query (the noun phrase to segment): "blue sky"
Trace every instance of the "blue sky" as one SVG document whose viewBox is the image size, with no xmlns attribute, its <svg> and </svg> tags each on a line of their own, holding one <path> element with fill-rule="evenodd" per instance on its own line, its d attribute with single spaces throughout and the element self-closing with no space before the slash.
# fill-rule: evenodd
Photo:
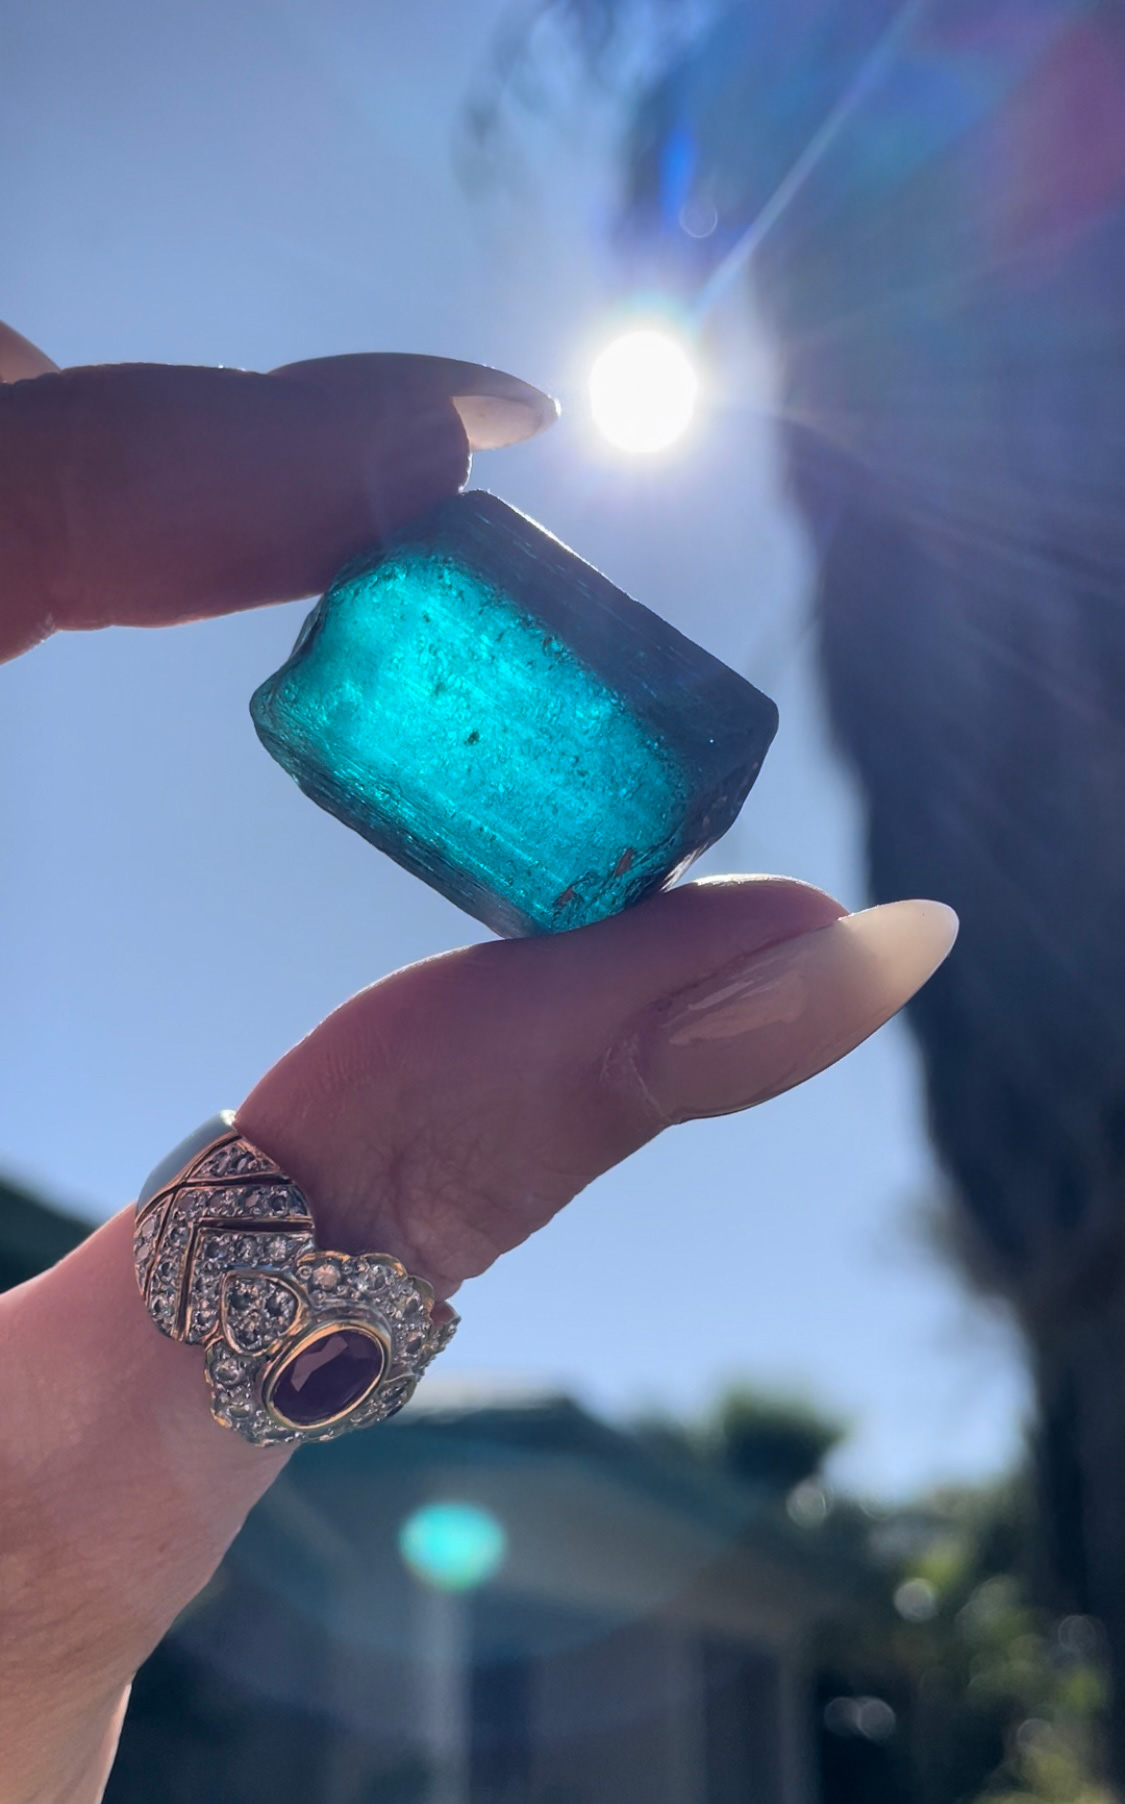
<svg viewBox="0 0 1125 1804">
<path fill-rule="evenodd" d="M 609 170 L 599 130 L 529 128 L 532 164 L 523 198 L 472 200 L 458 184 L 450 142 L 459 105 L 484 56 L 497 2 L 324 0 L 316 9 L 228 0 L 161 9 L 133 0 L 44 0 L 7 25 L 0 65 L 0 313 L 65 363 L 145 359 L 267 367 L 303 356 L 386 347 L 495 361 L 563 395 L 564 423 L 538 445 L 479 459 L 473 478 L 534 515 L 619 582 L 775 695 L 782 731 L 742 820 L 702 868 L 785 870 L 824 885 L 853 907 L 863 904 L 858 803 L 829 748 L 806 634 L 808 570 L 798 529 L 778 496 L 770 457 L 761 348 L 739 318 L 722 323 L 707 414 L 679 456 L 627 467 L 598 449 L 584 415 L 581 376 L 624 299 L 604 240 Z M 241 1097 L 265 1065 L 348 993 L 393 966 L 478 936 L 476 926 L 310 805 L 259 749 L 246 709 L 251 690 L 283 658 L 307 609 L 303 604 L 167 633 L 119 632 L 52 642 L 0 674 L 0 1011 L 5 1027 L 0 1162 L 93 1216 L 120 1206 L 155 1159 L 201 1118 Z M 752 1115 L 682 1128 L 594 1187 L 543 1235 L 463 1292 L 464 1326 L 445 1369 L 565 1386 L 600 1409 L 700 1408 L 722 1382 L 741 1376 L 815 1396 L 854 1424 L 838 1473 L 863 1489 L 891 1491 L 1000 1468 L 1017 1447 L 1026 1388 L 1009 1334 L 965 1294 L 928 1245 L 923 1218 L 937 1191 L 908 1036 L 897 1022 L 836 1069 Z"/>
</svg>

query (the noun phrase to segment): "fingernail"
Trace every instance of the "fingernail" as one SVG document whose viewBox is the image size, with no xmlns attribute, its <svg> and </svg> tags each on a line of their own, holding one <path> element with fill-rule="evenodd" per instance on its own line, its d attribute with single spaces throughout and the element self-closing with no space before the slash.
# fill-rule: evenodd
<svg viewBox="0 0 1125 1804">
<path fill-rule="evenodd" d="M 522 379 L 494 367 L 463 361 L 423 356 L 403 356 L 397 360 L 408 380 L 448 396 L 461 419 L 472 453 L 510 446 L 531 438 L 554 423 L 559 416 L 559 404 L 553 397 Z"/>
<path fill-rule="evenodd" d="M 452 397 L 453 405 L 461 418 L 468 439 L 470 451 L 475 452 L 501 448 L 525 441 L 554 423 L 560 412 L 558 403 L 551 397 L 525 384 L 520 384 L 523 394 L 457 394 Z"/>
<path fill-rule="evenodd" d="M 309 380 L 362 392 L 364 384 L 374 384 L 383 395 L 395 388 L 414 397 L 452 403 L 461 419 L 471 453 L 520 443 L 552 425 L 559 416 L 559 403 L 545 392 L 510 373 L 476 363 L 427 355 L 396 353 L 356 353 L 309 360 L 283 366 L 271 373 L 289 380 Z"/>
<path fill-rule="evenodd" d="M 772 945 L 651 1010 L 633 1039 L 629 1060 L 656 1109 L 668 1120 L 723 1114 L 753 1106 L 805 1081 L 851 1051 L 895 1014 L 941 965 L 954 943 L 959 925 L 954 911 L 941 903 L 917 900 L 889 904 L 846 916 L 815 931 Z"/>
<path fill-rule="evenodd" d="M 12 328 L 0 323 L 0 383 L 12 383 L 50 373 L 57 372 L 59 366 L 37 347 Z"/>
</svg>

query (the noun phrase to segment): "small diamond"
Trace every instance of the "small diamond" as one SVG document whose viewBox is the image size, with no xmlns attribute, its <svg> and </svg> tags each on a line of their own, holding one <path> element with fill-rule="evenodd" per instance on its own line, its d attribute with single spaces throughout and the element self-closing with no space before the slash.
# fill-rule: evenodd
<svg viewBox="0 0 1125 1804">
<path fill-rule="evenodd" d="M 249 1419 L 254 1413 L 254 1405 L 251 1399 L 247 1397 L 238 1397 L 231 1400 L 228 1405 L 228 1413 L 233 1418 L 241 1420 Z"/>
<path fill-rule="evenodd" d="M 218 1382 L 227 1386 L 236 1384 L 240 1381 L 242 1374 L 242 1366 L 236 1361 L 228 1356 L 217 1361 L 212 1369 L 213 1375 Z"/>
<path fill-rule="evenodd" d="M 174 1248 L 182 1247 L 187 1244 L 190 1234 L 188 1227 L 183 1222 L 179 1222 L 170 1228 L 165 1237 L 165 1244 Z"/>
<path fill-rule="evenodd" d="M 326 1291 L 333 1291 L 338 1288 L 341 1276 L 339 1267 L 330 1261 L 323 1261 L 312 1270 L 311 1282 L 319 1289 Z"/>
<path fill-rule="evenodd" d="M 250 1236 L 244 1236 L 238 1240 L 235 1255 L 240 1261 L 249 1263 L 255 1260 L 258 1250 L 258 1244 L 255 1238 Z"/>
<path fill-rule="evenodd" d="M 283 1261 L 287 1258 L 289 1250 L 289 1242 L 283 1237 L 273 1237 L 268 1241 L 266 1249 L 267 1255 L 270 1260 L 277 1262 Z"/>
<path fill-rule="evenodd" d="M 400 1379 L 379 1394 L 380 1418 L 384 1420 L 396 1413 L 405 1405 L 412 1393 L 412 1387 L 409 1380 Z"/>
<path fill-rule="evenodd" d="M 226 1299 L 228 1337 L 239 1351 L 257 1352 L 272 1344 L 296 1315 L 297 1299 L 288 1287 L 269 1277 L 241 1277 L 229 1283 Z"/>
<path fill-rule="evenodd" d="M 199 1164 L 195 1173 L 196 1177 L 227 1177 L 268 1170 L 269 1166 L 265 1160 L 244 1145 L 233 1142 L 215 1150 Z"/>
</svg>

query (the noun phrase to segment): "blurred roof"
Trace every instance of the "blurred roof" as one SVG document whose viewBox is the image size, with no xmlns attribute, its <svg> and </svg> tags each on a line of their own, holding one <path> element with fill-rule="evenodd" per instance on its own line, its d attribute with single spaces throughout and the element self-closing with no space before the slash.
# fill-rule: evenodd
<svg viewBox="0 0 1125 1804">
<path fill-rule="evenodd" d="M 460 1385 L 443 1399 L 436 1379 L 429 1399 L 411 1406 L 379 1435 L 350 1436 L 305 1453 L 289 1468 L 289 1486 L 277 1488 L 276 1505 L 284 1513 L 294 1506 L 294 1522 L 329 1519 L 346 1544 L 393 1545 L 397 1526 L 424 1500 L 453 1500 L 482 1506 L 505 1527 L 508 1554 L 495 1588 L 570 1606 L 640 1617 L 654 1611 L 709 1632 L 781 1643 L 815 1622 L 845 1610 L 870 1582 L 870 1568 L 832 1536 L 791 1522 L 778 1493 L 747 1486 L 690 1452 L 650 1444 L 643 1434 L 599 1420 L 566 1396 L 529 1392 L 492 1395 Z"/>
<path fill-rule="evenodd" d="M 65 1256 L 90 1232 L 91 1224 L 47 1204 L 31 1190 L 11 1179 L 0 1176 L 0 1290 L 8 1289 L 36 1275 Z"/>
</svg>

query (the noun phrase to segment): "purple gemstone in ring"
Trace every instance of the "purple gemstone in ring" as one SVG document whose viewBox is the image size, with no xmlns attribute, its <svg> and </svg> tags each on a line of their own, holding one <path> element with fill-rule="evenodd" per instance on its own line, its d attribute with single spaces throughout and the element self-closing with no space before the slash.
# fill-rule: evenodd
<svg viewBox="0 0 1125 1804">
<path fill-rule="evenodd" d="M 386 1349 L 376 1336 L 356 1326 L 328 1326 L 306 1342 L 284 1362 L 267 1388 L 266 1401 L 273 1412 L 294 1427 L 306 1429 L 324 1425 L 341 1417 L 368 1397 L 383 1376 L 387 1361 Z"/>
</svg>

